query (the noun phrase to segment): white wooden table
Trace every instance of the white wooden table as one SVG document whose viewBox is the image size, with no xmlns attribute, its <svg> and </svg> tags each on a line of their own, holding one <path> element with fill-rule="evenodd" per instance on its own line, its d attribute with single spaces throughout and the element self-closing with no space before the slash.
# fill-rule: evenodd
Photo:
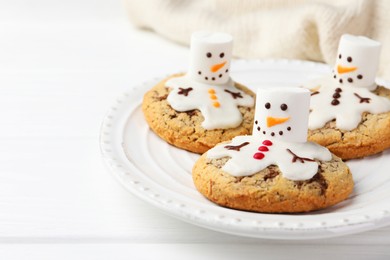
<svg viewBox="0 0 390 260">
<path fill-rule="evenodd" d="M 67 1 L 0 1 L 0 242 L 0 259 L 184 259 L 236 259 L 240 258 L 273 259 L 279 258 L 298 259 L 341 257 L 360 259 L 390 259 L 390 227 L 338 238 L 306 241 L 269 240 L 245 238 L 219 233 L 188 224 L 173 218 L 135 197 L 120 186 L 106 169 L 101 159 L 98 142 L 100 125 L 107 109 L 116 97 L 133 86 L 150 78 L 185 70 L 187 65 L 188 49 L 167 41 L 152 33 L 134 29 L 128 21 L 120 1 L 99 0 Z"/>
</svg>

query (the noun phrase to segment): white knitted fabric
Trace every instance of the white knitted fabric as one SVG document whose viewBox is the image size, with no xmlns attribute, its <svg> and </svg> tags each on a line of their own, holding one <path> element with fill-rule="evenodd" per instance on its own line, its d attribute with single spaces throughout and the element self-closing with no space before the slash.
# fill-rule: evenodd
<svg viewBox="0 0 390 260">
<path fill-rule="evenodd" d="M 231 33 L 234 37 L 234 56 L 242 58 L 278 58 L 301 59 L 326 62 L 331 65 L 334 63 L 339 40 L 341 35 L 345 33 L 367 36 L 382 43 L 381 57 L 378 75 L 390 81 L 390 0 L 261 0 L 125 0 L 130 19 L 138 27 L 154 30 L 161 35 L 179 43 L 188 45 L 191 33 L 197 30 L 221 31 Z"/>
</svg>

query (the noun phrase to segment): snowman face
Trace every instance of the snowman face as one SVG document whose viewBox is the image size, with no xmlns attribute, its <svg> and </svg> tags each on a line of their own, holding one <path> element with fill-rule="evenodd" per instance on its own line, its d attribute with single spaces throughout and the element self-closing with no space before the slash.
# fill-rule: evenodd
<svg viewBox="0 0 390 260">
<path fill-rule="evenodd" d="M 232 43 L 233 39 L 231 35 L 224 33 L 213 33 L 201 31 L 202 32 L 196 32 L 192 34 L 191 41 L 190 60 L 189 75 L 193 80 L 204 83 L 217 85 L 226 83 L 229 79 L 229 75 L 230 63 L 232 55 Z"/>
<path fill-rule="evenodd" d="M 310 98 L 310 91 L 302 88 L 260 88 L 257 92 L 256 102 L 255 121 L 253 129 L 253 135 L 270 138 L 274 138 L 289 142 L 306 142 L 307 140 L 308 121 Z"/>
<path fill-rule="evenodd" d="M 380 43 L 365 37 L 345 34 L 341 37 L 335 66 L 333 71 L 334 75 L 333 76 L 340 84 L 371 89 L 375 87 L 375 78 L 378 66 L 380 50 Z"/>
</svg>

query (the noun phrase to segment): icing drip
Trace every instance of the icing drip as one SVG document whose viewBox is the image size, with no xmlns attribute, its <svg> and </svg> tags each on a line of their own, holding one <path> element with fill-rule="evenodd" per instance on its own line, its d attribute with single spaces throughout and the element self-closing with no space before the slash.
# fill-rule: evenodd
<svg viewBox="0 0 390 260">
<path fill-rule="evenodd" d="M 295 142 L 284 142 L 279 140 L 271 139 L 273 141 L 261 139 L 255 136 L 239 136 L 232 139 L 230 145 L 222 144 L 218 145 L 207 152 L 207 157 L 211 159 L 216 159 L 226 157 L 231 157 L 222 168 L 222 170 L 234 176 L 250 176 L 266 168 L 271 165 L 277 165 L 285 178 L 296 181 L 299 181 L 311 179 L 318 171 L 319 164 L 314 159 L 325 161 L 331 160 L 332 156 L 328 149 L 317 144 L 310 142 L 297 143 Z M 229 149 L 229 147 L 241 147 L 238 149 Z"/>
<path fill-rule="evenodd" d="M 373 114 L 378 114 L 390 111 L 390 100 L 384 97 L 379 96 L 365 88 L 357 88 L 350 86 L 343 86 L 337 83 L 329 76 L 308 83 L 304 87 L 312 90 L 314 86 L 316 91 L 312 93 L 311 97 L 310 108 L 311 112 L 309 116 L 309 129 L 314 130 L 322 127 L 328 122 L 336 118 L 336 128 L 349 131 L 355 129 L 361 121 L 362 113 L 367 112 Z"/>
<path fill-rule="evenodd" d="M 167 101 L 175 111 L 183 112 L 196 109 L 199 109 L 205 119 L 202 123 L 202 127 L 208 130 L 232 128 L 239 126 L 242 122 L 242 115 L 237 106 L 243 106 L 250 107 L 254 106 L 254 99 L 250 96 L 241 91 L 234 86 L 234 83 L 231 79 L 226 83 L 222 85 L 212 85 L 198 82 L 185 75 L 186 76 L 172 78 L 166 82 L 166 87 L 172 88 L 172 91 L 168 94 Z M 190 89 L 185 96 L 184 91 Z"/>
</svg>

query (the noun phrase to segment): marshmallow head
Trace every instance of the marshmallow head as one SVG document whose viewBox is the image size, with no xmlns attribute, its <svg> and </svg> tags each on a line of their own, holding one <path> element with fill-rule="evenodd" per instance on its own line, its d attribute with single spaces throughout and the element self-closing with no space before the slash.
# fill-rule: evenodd
<svg viewBox="0 0 390 260">
<path fill-rule="evenodd" d="M 257 90 L 255 117 L 253 131 L 253 135 L 262 137 L 273 138 L 288 142 L 307 142 L 308 121 L 310 100 L 310 91 L 302 88 L 261 88 Z"/>
<path fill-rule="evenodd" d="M 375 78 L 378 67 L 381 44 L 378 42 L 362 36 L 356 36 L 345 34 L 340 39 L 336 62 L 333 73 L 334 73 L 333 78 L 343 85 L 347 85 L 355 87 L 366 88 L 372 91 L 375 87 Z"/>
<path fill-rule="evenodd" d="M 231 35 L 224 33 L 212 33 L 203 31 L 192 33 L 191 41 L 189 75 L 194 80 L 202 83 L 211 84 L 223 84 L 229 81 L 229 72 L 232 53 L 233 39 Z"/>
</svg>

